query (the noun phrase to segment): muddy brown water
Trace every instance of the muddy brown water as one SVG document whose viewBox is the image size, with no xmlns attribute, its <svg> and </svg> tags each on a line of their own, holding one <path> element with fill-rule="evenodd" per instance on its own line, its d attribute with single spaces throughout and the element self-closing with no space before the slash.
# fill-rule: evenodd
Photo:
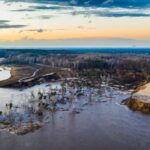
<svg viewBox="0 0 150 150">
<path fill-rule="evenodd" d="M 134 112 L 128 109 L 126 106 L 120 105 L 120 101 L 119 99 L 116 101 L 109 101 L 105 103 L 99 103 L 92 105 L 88 106 L 79 114 L 73 114 L 70 112 L 58 112 L 51 115 L 51 121 L 44 126 L 44 127 L 37 131 L 23 136 L 12 135 L 9 133 L 4 131 L 0 132 L 0 150 L 150 150 L 150 116 L 142 114 L 138 112 Z"/>
</svg>

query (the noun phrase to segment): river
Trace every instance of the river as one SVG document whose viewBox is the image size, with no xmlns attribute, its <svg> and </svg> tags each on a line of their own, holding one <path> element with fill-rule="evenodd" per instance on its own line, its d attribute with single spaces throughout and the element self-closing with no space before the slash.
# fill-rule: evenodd
<svg viewBox="0 0 150 150">
<path fill-rule="evenodd" d="M 86 106 L 83 111 L 79 114 L 73 114 L 67 111 L 60 111 L 51 114 L 51 121 L 46 124 L 40 129 L 32 133 L 27 134 L 22 136 L 13 135 L 5 131 L 0 131 L 0 150 L 60 150 L 58 149 L 65 150 L 124 150 L 150 150 L 150 116 L 138 112 L 134 112 L 130 110 L 125 106 L 120 104 L 123 96 L 117 96 L 110 101 L 103 103 L 94 103 L 96 104 Z M 0 102 L 4 105 L 6 97 L 13 94 L 20 94 L 26 91 L 19 91 L 7 89 L 0 89 Z M 44 87 L 49 88 L 45 85 L 41 85 L 25 90 L 28 92 L 34 88 L 39 89 Z M 9 93 L 7 96 L 4 94 Z M 2 100 L 2 94 L 3 96 L 3 103 Z"/>
<path fill-rule="evenodd" d="M 0 67 L 0 81 L 2 81 L 7 79 L 11 77 L 10 69 L 11 71 L 11 69 L 7 67 Z"/>
</svg>

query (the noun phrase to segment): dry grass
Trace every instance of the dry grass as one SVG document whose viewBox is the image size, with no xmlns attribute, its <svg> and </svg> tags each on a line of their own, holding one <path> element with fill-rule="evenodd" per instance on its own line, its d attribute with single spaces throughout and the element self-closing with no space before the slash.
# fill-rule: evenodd
<svg viewBox="0 0 150 150">
<path fill-rule="evenodd" d="M 9 79 L 2 81 L 0 81 L 0 85 L 1 87 L 6 86 L 10 84 L 16 83 L 19 79 L 27 77 L 32 75 L 35 70 L 35 68 L 28 66 L 13 66 L 15 65 L 9 67 L 11 67 L 11 77 Z"/>
<path fill-rule="evenodd" d="M 0 87 L 7 87 L 11 85 L 16 84 L 18 80 L 25 78 L 31 77 L 33 74 L 37 69 L 39 70 L 35 76 L 36 77 L 44 75 L 50 73 L 57 73 L 57 75 L 61 78 L 66 78 L 75 77 L 79 75 L 74 71 L 70 70 L 72 69 L 64 68 L 52 68 L 49 66 L 43 66 L 45 65 L 41 66 L 37 65 L 31 66 L 19 65 L 15 66 L 17 65 L 13 65 L 9 67 L 11 67 L 11 78 L 8 79 L 3 81 L 0 81 Z"/>
</svg>

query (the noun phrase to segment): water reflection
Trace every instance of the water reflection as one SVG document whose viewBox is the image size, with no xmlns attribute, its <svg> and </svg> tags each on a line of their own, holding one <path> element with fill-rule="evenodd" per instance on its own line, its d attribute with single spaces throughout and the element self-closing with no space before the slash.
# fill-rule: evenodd
<svg viewBox="0 0 150 150">
<path fill-rule="evenodd" d="M 28 149 L 39 150 L 44 149 L 46 150 L 51 149 L 56 150 L 60 149 L 65 150 L 77 150 L 75 149 L 82 150 L 84 149 L 89 150 L 93 149 L 98 150 L 102 149 L 111 150 L 113 149 L 118 150 L 122 149 L 123 150 L 149 150 L 150 144 L 150 125 L 150 119 L 148 115 L 144 115 L 140 113 L 129 110 L 126 106 L 120 105 L 120 103 L 129 93 L 121 91 L 115 88 L 112 88 L 111 97 L 107 91 L 104 92 L 96 91 L 101 93 L 101 98 L 95 96 L 96 92 L 92 92 L 91 96 L 92 98 L 84 99 L 83 100 L 82 96 L 77 100 L 82 103 L 78 106 L 84 106 L 80 114 L 76 114 L 69 111 L 58 111 L 54 112 L 48 111 L 44 112 L 45 120 L 45 125 L 40 129 L 35 132 L 27 134 L 23 136 L 15 136 L 10 134 L 6 132 L 0 132 L 0 149 L 3 150 L 15 149 L 16 150 L 24 150 Z M 40 85 L 42 92 L 44 86 L 45 90 L 49 90 L 48 86 L 44 85 Z M 43 122 L 43 117 L 38 117 L 39 122 Z M 39 87 L 33 87 L 32 89 L 38 89 L 39 92 Z M 109 89 L 110 88 L 104 86 L 103 89 Z M 89 91 L 86 94 L 86 89 L 82 89 L 85 90 L 85 95 L 88 95 Z M 24 101 L 28 96 L 26 92 L 26 98 L 23 98 Z M 17 95 L 23 91 L 18 93 L 16 90 Z M 25 90 L 30 91 L 31 89 Z M 93 97 L 95 97 L 94 101 Z"/>
</svg>

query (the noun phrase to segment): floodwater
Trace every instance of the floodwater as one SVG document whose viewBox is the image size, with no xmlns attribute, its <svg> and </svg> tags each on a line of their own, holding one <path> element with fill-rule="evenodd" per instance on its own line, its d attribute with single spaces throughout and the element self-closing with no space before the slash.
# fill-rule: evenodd
<svg viewBox="0 0 150 150">
<path fill-rule="evenodd" d="M 66 111 L 59 111 L 51 114 L 51 121 L 46 124 L 40 129 L 32 133 L 27 134 L 22 136 L 13 135 L 5 131 L 0 131 L 0 150 L 60 150 L 58 149 L 65 150 L 150 150 L 150 116 L 142 114 L 138 112 L 134 112 L 128 109 L 126 106 L 120 105 L 123 96 L 116 96 L 112 100 L 101 103 L 93 103 L 95 104 L 85 106 L 80 114 L 74 114 L 70 112 Z M 1 95 L 4 95 L 3 92 L 10 94 L 3 96 L 5 100 L 8 95 L 14 94 L 15 90 L 5 89 L 0 89 L 0 102 L 2 99 Z M 26 92 L 29 92 L 31 88 L 26 90 Z M 37 89 L 44 85 L 39 85 Z M 25 91 L 17 91 L 20 93 Z M 2 103 L 4 104 L 4 99 Z"/>
<path fill-rule="evenodd" d="M 34 86 L 21 91 L 16 89 L 2 88 L 0 88 L 0 109 L 3 110 L 5 109 L 6 104 L 10 104 L 8 103 L 13 102 L 14 105 L 22 105 L 27 103 L 28 101 L 29 96 L 30 98 L 31 92 L 34 92 L 35 96 L 39 91 L 42 92 L 46 92 L 50 89 L 57 89 L 55 88 L 59 89 L 60 87 L 59 81 L 58 83 L 52 84 L 48 86 L 47 86 L 48 84 L 47 83 L 39 85 Z"/>
<path fill-rule="evenodd" d="M 6 67 L 0 67 L 0 81 L 2 81 L 10 78 L 11 76 L 10 70 L 12 70 L 10 68 Z"/>
</svg>

